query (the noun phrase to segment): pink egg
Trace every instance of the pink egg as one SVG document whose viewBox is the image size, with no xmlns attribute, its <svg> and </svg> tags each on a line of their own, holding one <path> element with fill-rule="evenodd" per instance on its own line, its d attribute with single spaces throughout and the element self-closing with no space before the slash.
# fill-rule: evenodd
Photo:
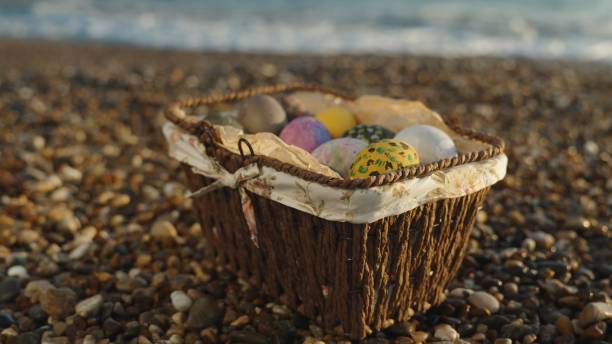
<svg viewBox="0 0 612 344">
<path fill-rule="evenodd" d="M 297 146 L 309 152 L 313 151 L 318 146 L 327 141 L 332 140 L 329 132 L 321 122 L 311 117 L 299 117 L 288 123 L 283 129 L 280 134 L 281 139 L 288 144 Z"/>
</svg>

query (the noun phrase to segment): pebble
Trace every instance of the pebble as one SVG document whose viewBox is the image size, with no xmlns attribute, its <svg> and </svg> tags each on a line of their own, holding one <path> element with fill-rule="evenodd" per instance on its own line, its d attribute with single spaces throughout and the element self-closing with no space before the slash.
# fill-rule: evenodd
<svg viewBox="0 0 612 344">
<path fill-rule="evenodd" d="M 75 292 L 67 288 L 53 288 L 51 289 L 46 289 L 39 294 L 39 299 L 42 309 L 49 315 L 58 319 L 69 315 L 73 313 L 77 300 L 77 296 Z"/>
<path fill-rule="evenodd" d="M 441 325 L 437 325 L 434 329 L 434 337 L 440 339 L 450 341 L 454 341 L 458 339 L 460 337 L 458 332 L 451 326 L 447 324 L 439 324 Z"/>
<path fill-rule="evenodd" d="M 172 223 L 168 221 L 158 221 L 153 224 L 151 231 L 151 236 L 155 239 L 159 241 L 167 243 L 169 242 L 173 242 L 176 237 L 177 237 L 177 233 L 176 229 Z"/>
<path fill-rule="evenodd" d="M 113 337 L 121 331 L 122 331 L 123 327 L 122 325 L 111 317 L 105 319 L 103 325 L 102 325 L 105 335 L 111 338 Z"/>
<path fill-rule="evenodd" d="M 584 330 L 583 335 L 588 338 L 597 340 L 603 338 L 607 331 L 607 325 L 605 322 L 601 321 L 590 326 Z"/>
<path fill-rule="evenodd" d="M 6 313 L 0 313 L 0 330 L 4 330 L 4 329 L 9 327 L 14 324 L 16 324 L 16 321 L 10 314 Z"/>
<path fill-rule="evenodd" d="M 20 265 L 16 265 L 11 267 L 7 270 L 7 275 L 11 277 L 15 277 L 21 279 L 25 279 L 29 278 L 29 275 L 25 267 Z"/>
<path fill-rule="evenodd" d="M 494 344 L 511 344 L 513 343 L 511 339 L 507 338 L 497 338 L 494 342 Z"/>
<path fill-rule="evenodd" d="M 46 292 L 51 289 L 56 289 L 49 281 L 45 280 L 35 280 L 37 281 L 32 281 L 27 284 L 24 291 L 24 295 L 29 298 L 31 302 L 35 303 L 39 302 L 40 295 Z"/>
<path fill-rule="evenodd" d="M 33 183 L 30 186 L 30 191 L 34 193 L 46 193 L 51 191 L 57 188 L 62 185 L 62 180 L 56 175 L 50 175 L 44 179 Z"/>
<path fill-rule="evenodd" d="M 103 295 L 98 294 L 88 298 L 77 303 L 75 307 L 75 313 L 80 316 L 86 318 L 96 314 L 100 308 L 103 302 Z"/>
<path fill-rule="evenodd" d="M 429 336 L 427 332 L 421 331 L 414 331 L 416 332 L 412 332 L 410 335 L 415 342 L 418 343 L 425 343 L 425 342 Z"/>
<path fill-rule="evenodd" d="M 191 307 L 192 303 L 192 301 L 190 297 L 182 291 L 175 291 L 170 294 L 172 304 L 173 306 L 176 310 L 181 312 L 186 311 Z"/>
<path fill-rule="evenodd" d="M 604 302 L 592 302 L 585 305 L 578 317 L 578 324 L 581 328 L 585 328 L 591 324 L 597 322 L 612 319 L 612 305 L 608 304 Z"/>
<path fill-rule="evenodd" d="M 480 309 L 486 310 L 492 313 L 499 311 L 500 306 L 499 302 L 495 297 L 488 293 L 483 291 L 477 291 L 473 293 L 468 297 L 468 302 L 473 306 Z"/>
<path fill-rule="evenodd" d="M 188 317 L 185 323 L 185 326 L 190 329 L 200 329 L 217 324 L 224 316 L 215 299 L 205 296 L 201 298 L 196 300 L 190 308 Z"/>
<path fill-rule="evenodd" d="M 555 243 L 555 239 L 554 236 L 548 233 L 541 231 L 537 231 L 533 233 L 531 233 L 530 237 L 535 241 L 538 247 L 541 247 L 547 249 L 551 248 Z"/>
<path fill-rule="evenodd" d="M 556 326 L 559 333 L 565 336 L 569 336 L 573 334 L 573 330 L 572 325 L 570 318 L 565 315 L 561 315 L 557 320 L 556 322 Z"/>
<path fill-rule="evenodd" d="M 268 338 L 258 333 L 249 331 L 235 331 L 230 333 L 230 338 L 234 342 L 239 342 L 253 344 L 268 344 Z"/>
<path fill-rule="evenodd" d="M 79 245 L 71 251 L 68 257 L 72 260 L 78 260 L 84 257 L 88 251 L 91 245 L 91 243 L 86 242 Z"/>
<path fill-rule="evenodd" d="M 80 182 L 82 178 L 82 172 L 68 165 L 62 165 L 60 168 L 59 173 L 59 177 L 63 180 L 69 182 Z"/>
<path fill-rule="evenodd" d="M 11 302 L 19 293 L 21 291 L 19 279 L 12 277 L 8 277 L 0 282 L 0 303 Z"/>
</svg>

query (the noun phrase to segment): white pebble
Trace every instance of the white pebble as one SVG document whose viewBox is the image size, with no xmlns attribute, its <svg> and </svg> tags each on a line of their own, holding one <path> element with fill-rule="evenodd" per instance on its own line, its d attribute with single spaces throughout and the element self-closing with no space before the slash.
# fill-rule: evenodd
<svg viewBox="0 0 612 344">
<path fill-rule="evenodd" d="M 86 318 L 97 313 L 101 306 L 103 301 L 103 295 L 97 294 L 78 303 L 75 307 L 75 313 L 84 318 Z"/>
<path fill-rule="evenodd" d="M 500 306 L 499 301 L 495 297 L 488 293 L 483 291 L 477 291 L 470 295 L 468 298 L 469 303 L 473 306 L 477 308 L 487 310 L 491 312 L 491 313 L 495 313 L 499 310 Z"/>
<path fill-rule="evenodd" d="M 190 297 L 182 291 L 175 291 L 170 294 L 172 304 L 173 306 L 176 310 L 181 312 L 186 311 L 191 307 L 192 303 L 192 301 Z"/>
<path fill-rule="evenodd" d="M 7 275 L 12 277 L 16 277 L 20 279 L 26 279 L 30 276 L 29 275 L 26 269 L 26 268 L 20 265 L 17 265 L 10 267 L 7 272 Z"/>
<path fill-rule="evenodd" d="M 71 251 L 69 255 L 69 259 L 76 260 L 80 259 L 85 256 L 89 249 L 91 244 L 86 242 L 81 244 Z"/>
<path fill-rule="evenodd" d="M 452 342 L 460 338 L 459 334 L 454 328 L 447 324 L 441 324 L 437 326 L 436 325 L 434 332 L 434 337 L 440 339 L 450 341 Z"/>
</svg>

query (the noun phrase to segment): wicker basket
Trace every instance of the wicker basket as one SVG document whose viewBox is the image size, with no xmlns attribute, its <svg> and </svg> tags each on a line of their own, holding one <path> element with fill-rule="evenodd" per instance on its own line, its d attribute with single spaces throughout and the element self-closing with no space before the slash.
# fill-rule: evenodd
<svg viewBox="0 0 612 344">
<path fill-rule="evenodd" d="M 254 283 L 266 293 L 285 302 L 290 307 L 311 318 L 319 318 L 326 331 L 340 331 L 354 339 L 363 338 L 373 330 L 381 329 L 388 319 L 406 320 L 415 312 L 421 312 L 443 301 L 445 287 L 460 267 L 477 213 L 488 191 L 488 187 L 462 197 L 445 199 L 423 205 L 397 216 L 390 216 L 369 224 L 357 224 L 329 221 L 297 210 L 249 192 L 258 224 L 258 245 L 253 244 L 244 218 L 236 215 L 241 213 L 241 196 L 236 189 L 222 188 L 196 198 L 194 204 L 204 233 L 220 263 L 229 265 L 230 269 Z M 166 113 L 167 119 L 199 139 L 206 148 L 206 153 L 231 172 L 247 164 L 258 163 L 307 180 L 340 188 L 355 189 L 384 185 L 410 178 L 426 176 L 434 171 L 470 162 L 485 160 L 503 153 L 503 143 L 500 139 L 477 133 L 449 124 L 460 135 L 488 143 L 489 149 L 383 175 L 362 179 L 349 180 L 327 177 L 263 156 L 235 154 L 218 145 L 219 138 L 209 123 L 188 121 L 181 115 L 183 109 L 209 104 L 236 101 L 255 94 L 272 94 L 298 90 L 317 90 L 348 99 L 353 98 L 316 86 L 299 84 L 265 87 L 219 96 L 187 100 L 173 104 Z M 194 173 L 190 168 L 185 168 L 189 187 L 194 191 L 214 181 Z"/>
</svg>

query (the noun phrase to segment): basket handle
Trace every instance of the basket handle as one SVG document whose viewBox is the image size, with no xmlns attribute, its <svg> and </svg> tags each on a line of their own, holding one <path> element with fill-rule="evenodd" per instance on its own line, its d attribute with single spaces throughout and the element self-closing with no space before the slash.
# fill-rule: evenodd
<svg viewBox="0 0 612 344">
<path fill-rule="evenodd" d="M 196 122 L 188 119 L 188 114 L 183 110 L 204 105 L 208 105 L 241 100 L 257 94 L 272 94 L 293 91 L 316 91 L 333 95 L 342 98 L 351 100 L 356 98 L 353 96 L 344 94 L 334 90 L 314 84 L 310 84 L 298 82 L 287 84 L 281 84 L 252 88 L 220 95 L 212 95 L 201 97 L 195 97 L 189 98 L 172 103 L 165 111 L 165 117 L 176 125 L 187 130 L 195 130 L 201 133 L 204 139 L 208 142 L 220 143 L 221 141 L 211 124 L 205 121 Z"/>
</svg>

